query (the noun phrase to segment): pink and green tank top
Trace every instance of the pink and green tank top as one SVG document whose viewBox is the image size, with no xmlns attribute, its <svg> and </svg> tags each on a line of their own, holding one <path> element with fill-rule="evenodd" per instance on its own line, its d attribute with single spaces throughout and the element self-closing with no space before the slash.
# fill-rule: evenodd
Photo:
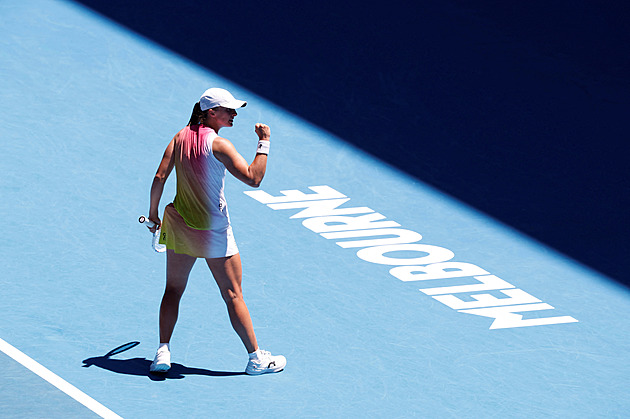
<svg viewBox="0 0 630 419">
<path fill-rule="evenodd" d="M 177 180 L 177 192 L 173 203 L 175 208 L 189 227 L 199 230 L 225 230 L 230 224 L 228 209 L 224 194 L 224 185 L 226 173 L 226 167 L 213 156 L 212 149 L 213 140 L 219 135 L 212 129 L 198 124 L 184 128 L 176 137 L 174 147 L 175 165 Z"/>
</svg>

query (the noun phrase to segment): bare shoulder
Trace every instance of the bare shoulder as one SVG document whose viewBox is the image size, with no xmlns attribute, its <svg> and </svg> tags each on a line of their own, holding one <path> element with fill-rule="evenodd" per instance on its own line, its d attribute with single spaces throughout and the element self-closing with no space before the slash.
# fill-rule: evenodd
<svg viewBox="0 0 630 419">
<path fill-rule="evenodd" d="M 212 149 L 213 153 L 227 154 L 233 150 L 234 150 L 234 147 L 232 143 L 228 140 L 222 137 L 217 136 L 213 141 L 212 145 Z"/>
</svg>

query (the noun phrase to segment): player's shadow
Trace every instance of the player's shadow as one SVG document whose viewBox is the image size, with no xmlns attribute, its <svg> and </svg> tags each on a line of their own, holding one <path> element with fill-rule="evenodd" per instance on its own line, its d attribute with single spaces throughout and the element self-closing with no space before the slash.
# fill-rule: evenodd
<svg viewBox="0 0 630 419">
<path fill-rule="evenodd" d="M 187 375 L 202 375 L 216 377 L 221 377 L 241 375 L 245 375 L 245 372 L 216 371 L 205 369 L 187 367 L 177 363 L 172 363 L 171 368 L 167 373 L 150 373 L 149 369 L 151 361 L 145 358 L 113 359 L 112 356 L 130 349 L 138 345 L 140 342 L 130 342 L 116 348 L 102 356 L 94 357 L 83 360 L 83 367 L 87 367 L 96 366 L 115 373 L 139 376 L 145 376 L 154 381 L 163 381 L 167 379 L 183 379 Z"/>
</svg>

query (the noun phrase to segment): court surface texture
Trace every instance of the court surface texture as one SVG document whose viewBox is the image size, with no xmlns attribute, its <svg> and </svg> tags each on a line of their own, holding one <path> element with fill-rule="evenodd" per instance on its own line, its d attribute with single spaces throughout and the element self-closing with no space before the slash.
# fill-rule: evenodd
<svg viewBox="0 0 630 419">
<path fill-rule="evenodd" d="M 428 417 L 445 418 L 562 417 L 567 418 L 626 417 L 630 411 L 630 295 L 627 287 L 369 154 L 248 89 L 163 48 L 74 2 L 44 0 L 0 1 L 0 82 L 2 93 L 0 104 L 2 242 L 0 288 L 0 417 L 118 417 Z M 194 101 L 209 86 L 223 87 L 249 102 L 238 114 L 234 126 L 221 132 L 251 162 L 256 142 L 253 125 L 261 121 L 272 127 L 272 145 L 267 174 L 259 190 L 249 188 L 228 175 L 225 192 L 242 259 L 244 292 L 261 348 L 288 357 L 284 372 L 255 377 L 243 374 L 248 356 L 229 324 L 225 307 L 205 264 L 198 262 L 192 272 L 172 342 L 173 369 L 163 377 L 147 373 L 157 345 L 157 312 L 164 285 L 165 256 L 151 250 L 149 233 L 136 219 L 148 209 L 149 186 L 167 143 L 188 120 Z M 174 173 L 162 197 L 161 209 L 173 198 L 175 186 Z M 129 343 L 128 349 L 112 355 L 111 350 Z"/>
</svg>

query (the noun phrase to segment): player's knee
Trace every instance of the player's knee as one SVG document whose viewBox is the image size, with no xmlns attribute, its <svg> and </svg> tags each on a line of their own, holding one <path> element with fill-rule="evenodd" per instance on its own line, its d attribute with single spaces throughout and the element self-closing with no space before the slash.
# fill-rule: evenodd
<svg viewBox="0 0 630 419">
<path fill-rule="evenodd" d="M 174 297 L 181 297 L 184 292 L 186 287 L 184 283 L 184 285 L 174 284 L 167 284 L 165 290 L 165 295 L 171 296 Z"/>
<path fill-rule="evenodd" d="M 243 300 L 242 292 L 239 290 L 229 289 L 225 289 L 227 290 L 222 290 L 221 294 L 223 299 L 226 303 L 227 304 L 232 304 L 238 301 Z"/>
</svg>

